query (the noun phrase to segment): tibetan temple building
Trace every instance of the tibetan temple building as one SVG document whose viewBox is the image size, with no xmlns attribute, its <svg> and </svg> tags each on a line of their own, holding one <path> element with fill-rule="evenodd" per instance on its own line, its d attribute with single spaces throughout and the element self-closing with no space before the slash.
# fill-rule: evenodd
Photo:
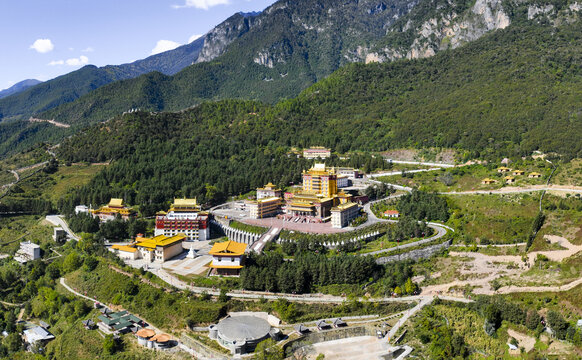
<svg viewBox="0 0 582 360">
<path fill-rule="evenodd" d="M 174 199 L 174 202 L 168 212 L 158 212 L 156 216 L 155 235 L 162 235 L 171 236 L 179 234 L 185 235 L 187 241 L 203 241 L 209 239 L 210 234 L 209 219 L 208 213 L 201 211 L 201 207 L 197 203 L 196 199 Z"/>
<path fill-rule="evenodd" d="M 209 267 L 213 269 L 213 275 L 223 275 L 238 276 L 243 266 L 244 255 L 247 245 L 248 244 L 240 243 L 230 240 L 223 242 L 215 243 L 209 253 L 214 257 Z"/>
<path fill-rule="evenodd" d="M 101 222 L 106 222 L 114 219 L 119 215 L 123 220 L 127 220 L 131 217 L 136 217 L 136 212 L 132 209 L 124 204 L 123 199 L 112 198 L 108 204 L 96 210 L 91 210 L 91 214 L 95 217 L 99 218 Z"/>
<path fill-rule="evenodd" d="M 286 193 L 285 197 L 286 201 L 286 213 L 299 216 L 311 216 L 322 219 L 327 219 L 331 217 L 331 209 L 340 205 L 351 202 L 352 195 L 342 192 L 338 192 L 336 168 L 326 167 L 325 164 L 316 164 L 309 170 L 303 172 L 303 181 L 302 190 L 296 193 Z"/>
</svg>

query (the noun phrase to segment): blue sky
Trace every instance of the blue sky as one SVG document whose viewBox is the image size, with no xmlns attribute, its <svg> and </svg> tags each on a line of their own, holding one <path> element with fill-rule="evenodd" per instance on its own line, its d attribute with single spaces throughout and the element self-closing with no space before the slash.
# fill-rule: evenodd
<svg viewBox="0 0 582 360">
<path fill-rule="evenodd" d="M 205 33 L 237 11 L 261 11 L 276 0 L 0 0 L 0 43 L 2 47 L 0 59 L 0 89 L 6 88 L 21 80 L 35 78 L 44 81 L 75 70 L 87 64 L 100 66 L 125 63 L 144 58 L 156 52 L 187 43 L 195 37 Z"/>
</svg>

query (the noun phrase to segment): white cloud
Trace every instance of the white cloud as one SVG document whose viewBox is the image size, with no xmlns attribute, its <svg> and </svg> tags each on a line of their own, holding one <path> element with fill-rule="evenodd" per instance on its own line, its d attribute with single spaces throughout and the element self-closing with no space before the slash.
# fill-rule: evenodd
<svg viewBox="0 0 582 360">
<path fill-rule="evenodd" d="M 47 53 L 53 50 L 54 49 L 54 45 L 50 39 L 37 39 L 30 47 L 30 49 L 33 49 L 40 53 Z"/>
<path fill-rule="evenodd" d="M 78 58 L 74 58 L 68 59 L 64 62 L 68 65 L 71 66 L 77 66 L 84 65 L 88 64 L 89 60 L 87 56 L 82 55 Z"/>
<path fill-rule="evenodd" d="M 190 43 L 198 39 L 204 35 L 202 34 L 197 34 L 193 35 L 189 38 L 188 43 Z"/>
<path fill-rule="evenodd" d="M 61 66 L 67 64 L 65 65 L 72 66 L 79 66 L 88 64 L 89 60 L 87 56 L 82 55 L 78 58 L 72 58 L 65 60 L 54 60 L 47 64 L 50 66 Z"/>
<path fill-rule="evenodd" d="M 85 53 L 94 52 L 94 49 L 93 48 L 89 46 L 89 47 L 86 48 L 81 51 Z"/>
<path fill-rule="evenodd" d="M 225 5 L 230 3 L 230 1 L 228 0 L 185 0 L 185 4 L 183 5 L 173 5 L 172 7 L 176 9 L 193 7 L 195 8 L 207 10 L 211 7 L 213 7 L 219 5 Z"/>
<path fill-rule="evenodd" d="M 151 55 L 153 55 L 161 53 L 167 51 L 172 50 L 180 46 L 181 46 L 181 44 L 173 41 L 167 40 L 159 40 L 154 48 L 151 52 Z"/>
</svg>

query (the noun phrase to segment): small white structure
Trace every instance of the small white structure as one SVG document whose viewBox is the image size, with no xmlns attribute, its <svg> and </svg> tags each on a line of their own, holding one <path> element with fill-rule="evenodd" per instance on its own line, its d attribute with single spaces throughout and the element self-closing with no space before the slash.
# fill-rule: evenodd
<svg viewBox="0 0 582 360">
<path fill-rule="evenodd" d="M 36 326 L 23 332 L 24 338 L 27 343 L 31 345 L 40 344 L 44 344 L 49 341 L 55 339 L 54 335 L 44 328 L 40 326 Z"/>
<path fill-rule="evenodd" d="M 192 259 L 196 258 L 196 251 L 194 249 L 192 244 L 190 248 L 190 249 L 186 257 Z"/>
<path fill-rule="evenodd" d="M 41 250 L 39 245 L 29 242 L 22 242 L 19 249 L 14 256 L 14 260 L 24 264 L 24 263 L 38 259 L 41 257 Z"/>
<path fill-rule="evenodd" d="M 75 214 L 85 213 L 88 214 L 89 212 L 89 207 L 88 207 L 85 205 L 79 205 L 75 207 Z"/>
<path fill-rule="evenodd" d="M 331 155 L 331 150 L 327 148 L 318 146 L 314 147 L 312 147 L 308 149 L 304 149 L 303 152 L 303 157 L 307 159 L 315 159 L 319 158 L 324 159 L 329 158 Z"/>
<path fill-rule="evenodd" d="M 398 218 L 399 216 L 399 211 L 395 210 L 386 210 L 383 215 L 386 218 Z"/>
</svg>

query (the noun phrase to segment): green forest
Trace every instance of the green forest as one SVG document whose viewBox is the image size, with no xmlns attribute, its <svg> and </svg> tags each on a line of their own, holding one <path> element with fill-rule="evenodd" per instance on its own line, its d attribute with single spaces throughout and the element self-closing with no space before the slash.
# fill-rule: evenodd
<svg viewBox="0 0 582 360">
<path fill-rule="evenodd" d="M 202 202 L 218 202 L 230 195 L 242 194 L 271 181 L 282 187 L 299 180 L 300 172 L 311 164 L 288 153 L 292 147 L 327 146 L 339 154 L 357 150 L 372 152 L 395 147 L 455 147 L 467 158 L 498 159 L 505 156 L 529 155 L 533 150 L 556 151 L 568 159 L 581 154 L 582 146 L 576 135 L 582 132 L 577 110 L 580 88 L 580 49 L 569 45 L 581 39 L 580 23 L 547 30 L 544 26 L 526 26 L 498 31 L 457 50 L 443 52 L 429 59 L 396 62 L 388 64 L 349 65 L 304 92 L 296 99 L 282 102 L 273 107 L 259 102 L 230 100 L 202 104 L 192 109 L 178 113 L 131 113 L 93 127 L 63 142 L 58 154 L 63 161 L 114 162 L 89 185 L 60 204 L 69 208 L 75 203 L 103 204 L 113 195 L 123 197 L 128 204 L 140 205 L 143 214 L 150 214 L 166 206 L 165 202 L 175 196 L 198 196 Z"/>
</svg>

